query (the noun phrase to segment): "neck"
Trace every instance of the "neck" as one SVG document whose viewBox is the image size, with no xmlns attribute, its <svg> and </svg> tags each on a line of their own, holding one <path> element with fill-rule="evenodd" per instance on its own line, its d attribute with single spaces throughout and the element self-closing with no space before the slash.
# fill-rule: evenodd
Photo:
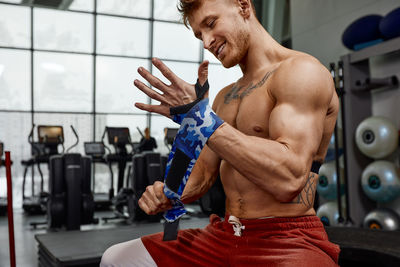
<svg viewBox="0 0 400 267">
<path fill-rule="evenodd" d="M 289 50 L 277 43 L 263 27 L 260 23 L 256 22 L 252 24 L 252 25 L 248 49 L 247 53 L 242 59 L 239 65 L 243 73 L 243 78 L 251 77 L 257 75 L 257 71 L 274 68 L 274 65 L 278 63 L 288 56 Z"/>
</svg>

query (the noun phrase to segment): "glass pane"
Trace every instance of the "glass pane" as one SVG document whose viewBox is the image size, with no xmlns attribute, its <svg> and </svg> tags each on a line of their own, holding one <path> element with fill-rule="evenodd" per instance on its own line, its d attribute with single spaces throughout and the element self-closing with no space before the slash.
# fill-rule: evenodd
<svg viewBox="0 0 400 267">
<path fill-rule="evenodd" d="M 94 11 L 94 4 L 93 0 L 74 0 L 69 8 L 71 10 L 85 11 L 92 12 Z"/>
<path fill-rule="evenodd" d="M 34 57 L 34 71 L 35 75 L 34 82 L 34 106 L 35 110 L 48 111 L 66 111 L 89 112 L 93 111 L 93 60 L 92 56 L 41 52 L 35 52 Z"/>
<path fill-rule="evenodd" d="M 179 21 L 181 20 L 181 16 L 177 8 L 178 0 L 155 0 L 154 3 L 154 17 L 155 19 L 164 20 L 175 21 Z"/>
<path fill-rule="evenodd" d="M 209 60 L 210 63 L 214 63 L 221 64 L 219 60 L 209 51 L 206 49 L 202 50 L 204 51 L 204 58 L 205 60 Z"/>
<path fill-rule="evenodd" d="M 96 66 L 97 70 L 96 75 L 96 111 L 108 113 L 110 112 L 133 113 L 145 113 L 133 106 L 135 102 L 148 103 L 148 97 L 133 85 L 134 79 L 140 79 L 141 77 L 137 72 L 137 68 L 141 66 L 148 69 L 150 62 L 149 60 L 124 58 L 104 57 L 98 56 Z"/>
<path fill-rule="evenodd" d="M 11 3 L 20 3 L 24 0 L 2 0 L 2 2 Z"/>
<path fill-rule="evenodd" d="M 31 110 L 31 75 L 30 52 L 26 51 L 10 49 L 0 49 L 0 109 L 5 110 Z"/>
<path fill-rule="evenodd" d="M 200 41 L 196 39 L 191 31 L 182 24 L 171 23 L 161 22 L 154 22 L 154 33 L 153 52 L 154 56 L 166 59 L 186 60 L 193 61 L 199 61 L 200 55 Z"/>
<path fill-rule="evenodd" d="M 169 149 L 167 147 L 164 143 L 164 128 L 179 128 L 179 125 L 171 120 L 171 119 L 161 116 L 157 115 L 152 115 L 151 120 L 151 136 L 155 138 L 157 143 L 158 147 L 156 151 L 164 155 L 169 153 Z"/>
<path fill-rule="evenodd" d="M 210 64 L 209 67 L 209 77 L 210 91 L 209 93 L 210 103 L 213 103 L 215 97 L 219 91 L 228 85 L 237 81 L 242 75 L 241 69 L 237 66 L 227 69 L 220 64 L 218 65 L 214 64 Z"/>
<path fill-rule="evenodd" d="M 93 15 L 89 14 L 84 14 L 72 12 L 66 12 L 54 10 L 38 8 L 34 8 L 34 48 L 39 49 L 60 50 L 64 51 L 85 52 L 93 52 Z"/>
<path fill-rule="evenodd" d="M 195 84 L 197 79 L 197 76 L 198 64 L 191 63 L 187 63 L 168 61 L 163 61 L 178 77 L 189 83 Z M 157 77 L 169 86 L 170 83 L 161 73 L 156 67 L 153 67 L 152 71 L 153 75 Z M 159 104 L 160 102 L 153 100 L 152 101 L 153 104 Z"/>
<path fill-rule="evenodd" d="M 106 16 L 97 16 L 97 53 L 104 54 L 125 55 L 143 57 L 149 57 L 150 44 L 149 46 L 150 39 L 149 35 L 150 31 L 150 21 L 133 19 L 129 19 Z"/>
<path fill-rule="evenodd" d="M 6 46 L 17 47 L 30 48 L 31 41 L 30 38 L 30 10 L 28 7 L 12 6 L 8 5 L 0 4 L 0 46 Z"/>
<path fill-rule="evenodd" d="M 151 14 L 151 1 L 147 0 L 134 0 L 136 1 L 128 0 L 97 0 L 97 13 L 103 13 L 120 15 L 145 18 L 150 18 Z"/>
<path fill-rule="evenodd" d="M 11 152 L 11 159 L 13 162 L 12 168 L 13 182 L 13 206 L 20 208 L 22 205 L 22 194 L 21 189 L 22 187 L 23 167 L 20 163 L 21 161 L 30 157 L 30 147 L 27 141 L 31 125 L 32 125 L 30 113 L 18 113 L 0 112 L 0 142 L 4 142 L 4 149 Z M 7 189 L 5 176 L 5 168 L 0 168 L 0 196 L 6 196 L 6 189 Z M 26 188 L 30 188 L 30 186 Z"/>
</svg>

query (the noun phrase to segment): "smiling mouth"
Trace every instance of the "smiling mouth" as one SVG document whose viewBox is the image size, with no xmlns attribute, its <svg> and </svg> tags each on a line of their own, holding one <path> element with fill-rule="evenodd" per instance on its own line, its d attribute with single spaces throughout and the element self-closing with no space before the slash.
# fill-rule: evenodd
<svg viewBox="0 0 400 267">
<path fill-rule="evenodd" d="M 226 44 L 226 42 L 224 42 L 218 49 L 216 55 L 219 60 L 220 58 L 221 52 L 222 52 Z"/>
</svg>

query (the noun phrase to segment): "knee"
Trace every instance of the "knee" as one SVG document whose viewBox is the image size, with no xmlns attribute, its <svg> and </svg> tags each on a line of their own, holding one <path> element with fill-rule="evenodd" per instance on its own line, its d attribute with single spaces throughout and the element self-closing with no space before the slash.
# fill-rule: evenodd
<svg viewBox="0 0 400 267">
<path fill-rule="evenodd" d="M 100 267 L 114 267 L 121 266 L 118 262 L 121 258 L 120 252 L 121 250 L 122 249 L 120 244 L 117 244 L 110 247 L 104 252 L 102 257 L 101 260 Z"/>
</svg>

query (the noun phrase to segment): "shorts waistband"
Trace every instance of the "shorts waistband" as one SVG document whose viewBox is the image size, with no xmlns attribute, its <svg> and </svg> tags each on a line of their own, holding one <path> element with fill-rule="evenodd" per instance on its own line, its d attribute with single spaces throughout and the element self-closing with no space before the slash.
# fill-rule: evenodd
<svg viewBox="0 0 400 267">
<path fill-rule="evenodd" d="M 324 228 L 322 223 L 319 218 L 319 217 L 311 215 L 312 216 L 288 217 L 275 217 L 269 218 L 247 219 L 242 219 L 238 218 L 242 226 L 244 226 L 247 231 L 256 230 L 281 230 L 302 229 L 319 228 L 319 229 Z M 226 214 L 223 223 L 225 227 L 230 228 L 233 226 L 228 222 L 230 214 Z"/>
</svg>

